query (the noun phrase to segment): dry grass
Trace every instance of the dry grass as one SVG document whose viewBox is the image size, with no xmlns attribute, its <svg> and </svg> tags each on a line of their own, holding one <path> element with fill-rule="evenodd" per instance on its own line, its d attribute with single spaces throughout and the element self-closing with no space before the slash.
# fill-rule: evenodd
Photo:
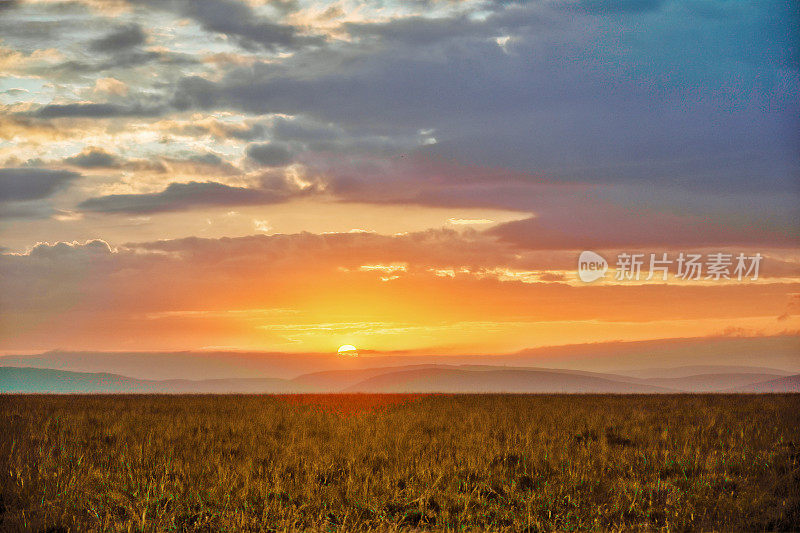
<svg viewBox="0 0 800 533">
<path fill-rule="evenodd" d="M 657 529 L 674 530 L 783 530 L 800 528 L 800 396 L 469 396 L 354 396 L 306 397 L 244 396 L 0 396 L 0 527 L 6 530 L 94 531 L 323 530 L 505 530 L 509 531 Z"/>
</svg>

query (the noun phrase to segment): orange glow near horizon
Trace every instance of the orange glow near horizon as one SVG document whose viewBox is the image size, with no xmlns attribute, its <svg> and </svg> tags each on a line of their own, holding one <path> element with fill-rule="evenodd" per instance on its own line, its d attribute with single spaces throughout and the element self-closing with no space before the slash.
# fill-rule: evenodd
<svg viewBox="0 0 800 533">
<path fill-rule="evenodd" d="M 728 335 L 757 335 L 795 334 L 800 328 L 800 319 L 792 314 L 800 287 L 798 283 L 729 283 L 691 286 L 687 284 L 581 285 L 562 281 L 529 283 L 468 274 L 442 276 L 417 264 L 422 258 L 410 262 L 402 271 L 394 267 L 362 269 L 342 266 L 342 252 L 329 251 L 313 260 L 292 260 L 278 273 L 267 272 L 262 264 L 243 258 L 210 256 L 199 260 L 188 277 L 180 260 L 166 260 L 157 255 L 135 273 L 120 270 L 106 281 L 81 272 L 81 283 L 91 283 L 114 296 L 111 308 L 106 300 L 93 300 L 90 289 L 68 309 L 51 306 L 51 313 L 31 320 L 23 313 L 7 318 L 4 353 L 44 351 L 54 349 L 113 351 L 227 350 L 335 353 L 341 345 L 353 345 L 366 352 L 402 352 L 450 354 L 508 353 L 527 348 L 592 342 Z M 126 258 L 111 253 L 111 259 L 141 261 L 141 256 Z M 151 269 L 148 275 L 140 275 L 142 269 Z"/>
</svg>

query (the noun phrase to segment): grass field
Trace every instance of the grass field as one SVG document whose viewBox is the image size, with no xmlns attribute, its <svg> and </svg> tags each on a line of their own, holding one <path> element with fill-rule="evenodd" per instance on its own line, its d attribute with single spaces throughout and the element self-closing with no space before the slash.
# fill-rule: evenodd
<svg viewBox="0 0 800 533">
<path fill-rule="evenodd" d="M 675 530 L 788 530 L 800 528 L 800 395 L 565 396 L 462 395 L 398 396 L 0 396 L 0 527 L 4 530 L 96 531 L 443 530 L 496 530 L 500 531 L 660 529 Z"/>
</svg>

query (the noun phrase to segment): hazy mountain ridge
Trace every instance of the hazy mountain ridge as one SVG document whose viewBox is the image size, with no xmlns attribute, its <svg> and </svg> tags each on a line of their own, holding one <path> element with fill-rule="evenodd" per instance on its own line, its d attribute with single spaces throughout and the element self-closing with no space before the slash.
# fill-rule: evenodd
<svg viewBox="0 0 800 533">
<path fill-rule="evenodd" d="M 759 373 L 712 373 L 708 374 L 691 375 L 682 377 L 656 378 L 646 378 L 641 381 L 657 386 L 687 392 L 714 392 L 731 389 L 755 383 L 771 381 L 785 376 L 781 374 Z"/>
<path fill-rule="evenodd" d="M 143 380 L 110 373 L 87 373 L 25 367 L 0 367 L 0 393 L 161 393 L 165 394 L 196 393 L 224 394 L 229 393 L 256 394 L 327 393 L 347 392 L 372 393 L 663 393 L 686 392 L 800 392 L 800 375 L 785 376 L 764 380 L 765 374 L 715 374 L 656 380 L 555 369 L 484 367 L 480 369 L 439 365 L 418 366 L 315 373 L 288 380 L 269 378 L 254 378 L 195 380 Z M 709 379 L 715 380 L 713 387 L 709 385 Z"/>
<path fill-rule="evenodd" d="M 521 370 L 466 370 L 454 368 L 438 368 L 434 369 L 410 370 L 382 374 L 347 388 L 342 392 L 387 393 L 414 393 L 431 392 L 454 393 L 589 393 L 644 393 L 667 392 L 670 390 L 653 386 L 571 373 L 544 371 L 535 369 Z"/>
<path fill-rule="evenodd" d="M 289 381 L 269 378 L 212 380 L 142 380 L 116 374 L 76 372 L 26 367 L 0 367 L 0 393 L 260 393 L 264 392 L 275 393 L 304 392 Z"/>
<path fill-rule="evenodd" d="M 411 392 L 655 392 L 795 391 L 791 376 L 800 373 L 800 338 L 795 336 L 745 338 L 723 337 L 599 343 L 538 348 L 505 355 L 421 355 L 373 354 L 347 358 L 332 354 L 304 354 L 224 352 L 57 352 L 16 356 L 0 356 L 0 392 L 256 393 Z M 750 365 L 757 360 L 761 366 Z"/>
<path fill-rule="evenodd" d="M 737 387 L 731 391 L 735 392 L 772 393 L 780 393 L 787 392 L 800 393 L 800 374 L 786 376 L 766 381 L 754 383 Z"/>
<path fill-rule="evenodd" d="M 366 370 L 387 367 L 399 368 L 414 365 L 466 365 L 494 367 L 556 369 L 631 376 L 635 378 L 662 378 L 714 373 L 762 373 L 785 375 L 800 373 L 800 336 L 784 335 L 769 337 L 710 337 L 665 339 L 642 341 L 581 344 L 537 348 L 509 354 L 492 355 L 464 354 L 459 355 L 372 353 L 354 358 L 344 358 L 332 353 L 216 352 L 84 352 L 52 351 L 39 354 L 0 356 L 0 366 L 49 368 L 76 372 L 109 373 L 149 380 L 184 379 L 197 380 L 239 378 L 276 378 L 288 380 L 320 372 Z"/>
</svg>

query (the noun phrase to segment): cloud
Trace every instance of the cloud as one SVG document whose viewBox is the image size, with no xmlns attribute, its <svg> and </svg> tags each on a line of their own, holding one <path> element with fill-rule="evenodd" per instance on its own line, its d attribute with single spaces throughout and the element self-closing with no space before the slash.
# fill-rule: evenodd
<svg viewBox="0 0 800 533">
<path fill-rule="evenodd" d="M 160 68 L 159 75 L 168 76 L 179 67 L 190 67 L 200 64 L 200 60 L 188 54 L 178 53 L 163 49 L 143 51 L 137 48 L 119 50 L 113 53 L 100 56 L 95 56 L 93 61 L 79 60 L 75 59 L 28 69 L 30 73 L 44 77 L 74 81 L 91 74 L 113 70 L 117 71 L 150 65 L 154 72 Z M 113 91 L 109 94 L 118 94 Z"/>
<path fill-rule="evenodd" d="M 346 133 L 340 128 L 333 124 L 324 124 L 313 121 L 303 117 L 296 117 L 292 120 L 282 117 L 278 117 L 273 121 L 272 128 L 272 134 L 277 138 L 282 140 L 299 141 L 308 143 L 331 142 L 344 135 Z"/>
<path fill-rule="evenodd" d="M 34 168 L 2 168 L 0 172 L 0 201 L 6 202 L 13 201 L 24 201 L 42 199 L 48 197 L 67 186 L 73 181 L 81 176 L 77 173 L 64 170 L 53 170 Z"/>
<path fill-rule="evenodd" d="M 290 188 L 286 183 L 273 180 L 270 188 L 254 188 L 235 187 L 216 182 L 203 182 L 173 183 L 161 192 L 138 194 L 116 194 L 86 199 L 77 206 L 82 210 L 109 213 L 126 213 L 130 214 L 175 211 L 205 206 L 248 205 L 270 204 L 283 202 L 297 195 L 303 194 L 305 191 Z"/>
<path fill-rule="evenodd" d="M 666 212 L 622 208 L 600 204 L 577 205 L 560 213 L 551 211 L 524 220 L 506 223 L 488 230 L 489 234 L 522 249 L 555 250 L 588 250 L 650 247 L 654 251 L 672 249 L 679 247 L 699 248 L 708 247 L 763 247 L 794 248 L 800 243 L 800 236 L 796 228 L 782 228 L 758 227 L 730 221 L 716 221 L 703 217 L 697 217 Z"/>
<path fill-rule="evenodd" d="M 586 323 L 647 323 L 664 319 L 695 320 L 716 317 L 729 324 L 736 318 L 760 316 L 772 322 L 785 311 L 787 293 L 797 293 L 797 283 L 733 284 L 714 286 L 657 285 L 620 287 L 571 285 L 545 268 L 575 269 L 576 254 L 523 252 L 478 232 L 430 231 L 394 236 L 363 233 L 268 235 L 214 239 L 192 238 L 111 246 L 101 241 L 39 244 L 26 254 L 0 254 L 0 328 L 3 338 L 49 347 L 65 344 L 117 346 L 127 338 L 136 338 L 140 345 L 173 345 L 185 348 L 233 333 L 230 321 L 201 322 L 203 313 L 187 316 L 186 311 L 218 312 L 270 308 L 296 308 L 289 324 L 301 324 L 310 317 L 341 321 L 418 321 L 425 325 L 461 320 Z M 259 327 L 285 322 L 270 322 L 261 312 L 252 317 L 246 312 L 237 318 L 236 334 L 251 340 Z M 347 306 L 342 303 L 342 287 L 347 287 Z M 153 324 L 154 313 L 168 322 Z M 660 326 L 656 323 L 649 326 L 654 335 Z"/>
<path fill-rule="evenodd" d="M 490 25 L 475 21 L 466 15 L 459 16 L 434 18 L 422 16 L 412 16 L 394 19 L 388 22 L 346 23 L 342 26 L 350 35 L 357 38 L 370 37 L 376 37 L 387 42 L 397 42 L 416 46 L 421 45 L 428 45 L 451 39 L 464 38 L 487 37 L 498 31 Z"/>
<path fill-rule="evenodd" d="M 226 121 L 221 121 L 214 117 L 208 117 L 200 120 L 176 120 L 166 119 L 154 125 L 159 129 L 167 133 L 180 136 L 199 137 L 209 136 L 216 140 L 222 140 L 235 139 L 247 141 L 259 140 L 268 137 L 269 129 L 260 119 L 247 119 L 240 122 L 231 123 Z"/>
<path fill-rule="evenodd" d="M 163 111 L 163 109 L 138 105 L 127 105 L 107 103 L 75 103 L 73 104 L 52 104 L 41 107 L 35 112 L 35 116 L 42 118 L 105 118 L 128 117 L 151 117 L 160 115 Z"/>
<path fill-rule="evenodd" d="M 224 34 L 236 39 L 241 46 L 248 48 L 260 47 L 269 50 L 284 48 L 294 49 L 313 44 L 320 44 L 325 41 L 319 37 L 299 35 L 295 27 L 262 19 L 247 3 L 234 0 L 175 0 L 168 2 L 146 0 L 142 2 L 131 0 L 135 4 L 143 3 L 153 8 L 173 11 L 182 16 L 194 19 L 207 31 Z M 291 1 L 277 4 L 289 9 L 293 9 Z"/>
<path fill-rule="evenodd" d="M 790 51 L 796 43 L 772 36 L 793 34 L 789 15 L 770 15 L 767 7 L 736 8 L 718 27 L 699 17 L 687 16 L 688 2 L 675 3 L 647 25 L 640 18 L 653 16 L 658 2 L 618 3 L 631 11 L 627 17 L 566 12 L 557 4 L 502 5 L 487 16 L 463 25 L 463 15 L 442 18 L 402 17 L 387 22 L 351 24 L 343 27 L 359 39 L 345 50 L 331 46 L 299 54 L 280 62 L 258 62 L 245 68 L 235 68 L 217 80 L 188 76 L 180 81 L 172 103 L 179 109 L 234 109 L 248 113 L 278 113 L 300 115 L 319 124 L 331 124 L 355 137 L 369 134 L 393 139 L 435 127 L 437 144 L 425 148 L 426 152 L 465 163 L 547 173 L 552 179 L 574 183 L 657 183 L 674 189 L 710 191 L 752 190 L 765 187 L 796 192 L 800 162 L 795 119 L 798 106 L 797 66 Z M 611 10 L 616 3 L 587 2 L 584 7 Z M 753 36 L 753 47 L 741 47 L 742 34 Z M 511 37 L 503 50 L 495 39 L 503 35 Z"/>
<path fill-rule="evenodd" d="M 501 208 L 536 214 L 529 222 L 497 229 L 498 235 L 522 246 L 642 243 L 648 234 L 672 241 L 785 243 L 796 239 L 799 146 L 796 123 L 798 100 L 795 8 L 707 0 L 710 12 L 693 17 L 698 1 L 586 0 L 557 2 L 417 3 L 398 11 L 388 3 L 376 19 L 368 5 L 358 23 L 323 24 L 331 38 L 320 40 L 306 10 L 285 17 L 301 5 L 228 0 L 143 2 L 121 17 L 115 33 L 137 27 L 159 46 L 144 50 L 135 45 L 86 64 L 91 69 L 101 62 L 129 85 L 131 92 L 153 98 L 130 102 L 112 98 L 109 102 L 53 103 L 47 89 L 30 89 L 37 99 L 14 109 L 14 120 L 78 137 L 77 122 L 50 118 L 119 118 L 98 124 L 123 139 L 140 138 L 149 127 L 163 137 L 147 147 L 148 157 L 173 180 L 218 183 L 228 174 L 242 177 L 240 141 L 271 141 L 245 147 L 244 169 L 296 164 L 340 201 Z M 181 16 L 228 38 L 215 37 L 214 51 L 195 47 L 196 27 L 165 34 L 153 15 L 156 9 L 170 21 Z M 140 76 L 148 54 L 180 60 L 178 50 L 191 51 L 171 68 L 148 64 L 157 77 Z M 30 26 L 44 9 L 52 28 L 53 11 L 39 4 L 27 4 L 8 19 L 30 9 Z M 86 9 L 69 3 L 70 29 L 86 22 Z M 34 135 L 32 127 L 0 127 L 6 138 Z M 33 56 L 23 39 L 3 36 L 24 57 Z M 593 228 L 581 228 L 568 215 L 588 211 Z M 53 40 L 53 46 L 69 56 L 70 36 Z M 158 202 L 188 209 L 161 190 Z M 216 52 L 237 60 L 205 63 Z M 137 120 L 177 112 L 170 121 Z M 36 72 L 46 79 L 56 76 L 49 67 Z M 231 49 L 237 43 L 258 53 Z M 86 60 L 71 54 L 72 65 Z"/>
<path fill-rule="evenodd" d="M 90 43 L 90 50 L 105 53 L 114 53 L 136 47 L 145 43 L 146 35 L 142 29 L 138 24 L 128 24 L 130 25 L 121 26 L 115 29 L 103 37 L 95 40 Z"/>
<path fill-rule="evenodd" d="M 257 162 L 263 166 L 272 167 L 278 167 L 287 165 L 292 162 L 293 157 L 291 152 L 286 145 L 275 143 L 265 143 L 263 144 L 250 144 L 247 148 L 246 153 L 249 158 Z"/>
<path fill-rule="evenodd" d="M 126 96 L 129 90 L 128 85 L 114 78 L 100 78 L 95 82 L 94 91 L 96 93 L 101 93 L 110 94 L 118 96 Z"/>
<path fill-rule="evenodd" d="M 105 241 L 98 239 L 93 239 L 83 243 L 73 242 L 59 242 L 54 244 L 40 243 L 33 247 L 27 256 L 37 259 L 66 259 L 70 257 L 79 258 L 83 261 L 90 260 L 95 257 L 103 258 L 113 253 L 111 246 Z"/>
<path fill-rule="evenodd" d="M 253 219 L 254 228 L 258 231 L 268 233 L 273 229 L 268 220 L 257 219 Z"/>
<path fill-rule="evenodd" d="M 640 13 L 656 11 L 662 7 L 664 0 L 628 0 L 621 2 L 614 0 L 580 0 L 576 2 L 566 2 L 562 4 L 564 8 L 578 10 L 600 15 L 606 15 L 620 13 Z"/>
<path fill-rule="evenodd" d="M 117 166 L 119 162 L 117 157 L 101 149 L 92 147 L 85 150 L 79 154 L 64 159 L 63 163 L 84 168 L 109 168 Z"/>
<path fill-rule="evenodd" d="M 263 124 L 257 123 L 253 123 L 242 127 L 229 127 L 225 130 L 227 135 L 232 138 L 242 140 L 249 141 L 266 138 L 267 134 L 267 129 Z"/>
<path fill-rule="evenodd" d="M 457 225 L 471 225 L 490 224 L 494 222 L 493 220 L 489 219 L 475 219 L 455 218 L 451 218 L 447 220 L 450 224 Z"/>
<path fill-rule="evenodd" d="M 176 175 L 194 176 L 205 175 L 229 176 L 242 174 L 240 169 L 218 154 L 211 152 L 205 152 L 191 153 L 185 154 L 181 154 L 177 156 L 163 156 L 158 159 L 161 168 L 156 167 L 158 171 L 162 170 Z M 153 161 L 144 159 L 138 162 L 140 167 L 144 161 Z"/>
</svg>

